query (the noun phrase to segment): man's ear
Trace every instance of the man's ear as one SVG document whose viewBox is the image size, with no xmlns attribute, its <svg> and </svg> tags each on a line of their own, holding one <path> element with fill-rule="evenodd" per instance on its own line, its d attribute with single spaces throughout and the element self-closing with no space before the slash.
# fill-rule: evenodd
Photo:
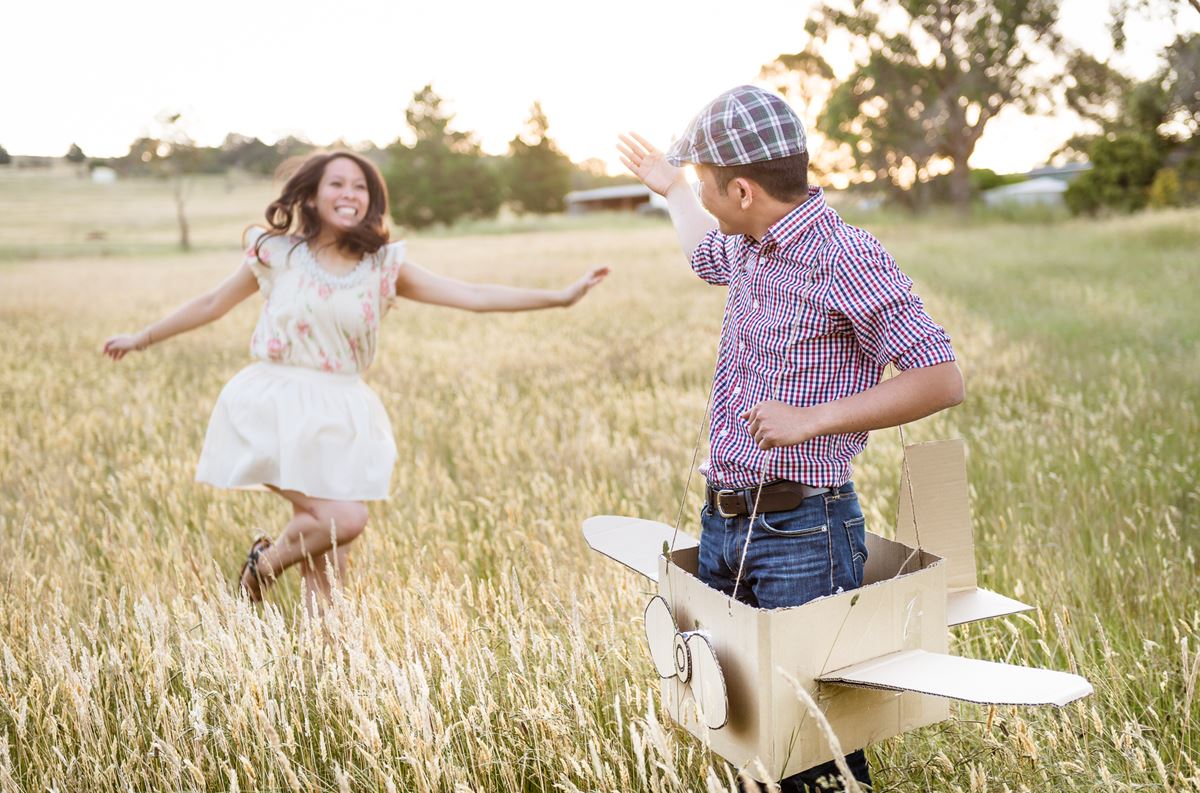
<svg viewBox="0 0 1200 793">
<path fill-rule="evenodd" d="M 741 209 L 746 210 L 750 208 L 753 203 L 757 186 L 745 178 L 740 177 L 733 179 L 730 183 L 729 188 L 732 192 L 733 197 L 737 200 Z"/>
</svg>

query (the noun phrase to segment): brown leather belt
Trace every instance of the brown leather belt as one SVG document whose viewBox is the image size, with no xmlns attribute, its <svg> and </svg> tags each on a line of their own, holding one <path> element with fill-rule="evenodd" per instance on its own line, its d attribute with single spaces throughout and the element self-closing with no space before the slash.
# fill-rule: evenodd
<svg viewBox="0 0 1200 793">
<path fill-rule="evenodd" d="M 757 487 L 738 489 L 727 489 L 715 488 L 711 485 L 706 485 L 706 503 L 721 516 L 727 518 L 749 516 L 753 510 L 757 499 L 757 510 L 758 514 L 786 511 L 794 509 L 806 498 L 830 492 L 831 488 L 825 487 L 818 488 L 786 480 L 777 480 L 763 485 L 760 497 Z"/>
</svg>

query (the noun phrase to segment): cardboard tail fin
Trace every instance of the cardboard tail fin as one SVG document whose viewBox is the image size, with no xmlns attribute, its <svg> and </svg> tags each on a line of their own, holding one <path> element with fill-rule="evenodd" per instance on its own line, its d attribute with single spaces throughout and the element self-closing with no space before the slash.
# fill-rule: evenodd
<svg viewBox="0 0 1200 793">
<path fill-rule="evenodd" d="M 967 479 L 964 441 L 957 439 L 909 445 L 905 448 L 906 463 L 902 470 L 896 540 L 912 547 L 919 547 L 943 558 L 947 564 L 948 624 L 953 625 L 1030 610 L 1032 606 L 978 587 Z"/>
<path fill-rule="evenodd" d="M 681 531 L 677 534 L 673 527 L 659 522 L 622 516 L 594 516 L 583 523 L 583 533 L 589 547 L 654 581 L 658 581 L 658 559 L 663 555 L 664 547 L 669 547 L 674 539 L 674 550 L 679 551 L 699 546 L 697 540 Z"/>
<path fill-rule="evenodd" d="M 1091 684 L 1080 676 L 1058 671 L 1018 666 L 916 650 L 905 650 L 849 666 L 818 677 L 821 682 L 856 687 L 914 692 L 985 704 L 1063 706 L 1094 692 Z"/>
</svg>

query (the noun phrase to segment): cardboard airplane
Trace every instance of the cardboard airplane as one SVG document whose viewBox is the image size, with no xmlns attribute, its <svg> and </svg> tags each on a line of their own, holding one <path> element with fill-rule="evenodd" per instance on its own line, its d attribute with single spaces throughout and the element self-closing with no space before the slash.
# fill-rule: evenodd
<svg viewBox="0 0 1200 793">
<path fill-rule="evenodd" d="M 802 686 L 821 710 L 844 752 L 949 718 L 949 698 L 987 704 L 1062 706 L 1093 692 L 1090 683 L 1078 675 L 947 655 L 949 626 L 1025 611 L 1032 607 L 977 586 L 963 441 L 934 442 L 906 447 L 895 540 L 867 533 L 868 556 L 861 588 L 818 599 L 797 607 L 764 610 L 734 600 L 697 579 L 698 542 L 665 524 L 629 517 L 601 516 L 587 519 L 582 530 L 590 547 L 658 583 L 658 592 L 645 609 L 645 628 L 652 660 L 660 678 L 665 707 L 674 719 L 721 756 L 760 781 L 775 781 L 833 758 L 829 741 L 793 686 Z"/>
</svg>

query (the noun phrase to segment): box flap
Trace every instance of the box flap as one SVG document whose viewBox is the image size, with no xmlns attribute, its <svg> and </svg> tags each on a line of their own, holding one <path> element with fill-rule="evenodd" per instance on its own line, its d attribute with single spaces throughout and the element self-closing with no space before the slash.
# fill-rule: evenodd
<svg viewBox="0 0 1200 793">
<path fill-rule="evenodd" d="M 947 561 L 947 591 L 975 588 L 977 581 L 965 460 L 965 443 L 960 439 L 910 445 L 905 448 L 905 463 L 902 469 L 896 539 L 904 544 L 932 552 Z"/>
<path fill-rule="evenodd" d="M 918 692 L 983 704 L 1038 705 L 1052 704 L 1060 707 L 1093 692 L 1092 686 L 1082 677 L 1065 672 L 1017 666 L 947 655 L 916 649 L 901 651 L 840 669 L 817 678 L 822 682 L 859 687 Z"/>
<path fill-rule="evenodd" d="M 1032 610 L 1034 607 L 988 590 L 979 588 L 947 593 L 947 624 L 951 626 Z"/>
<path fill-rule="evenodd" d="M 682 531 L 676 534 L 674 527 L 659 522 L 622 516 L 594 516 L 583 523 L 583 533 L 588 544 L 592 549 L 622 564 L 654 581 L 659 581 L 658 560 L 663 554 L 664 543 L 670 546 L 674 536 L 674 550 L 678 551 L 698 546 L 698 541 Z"/>
</svg>

